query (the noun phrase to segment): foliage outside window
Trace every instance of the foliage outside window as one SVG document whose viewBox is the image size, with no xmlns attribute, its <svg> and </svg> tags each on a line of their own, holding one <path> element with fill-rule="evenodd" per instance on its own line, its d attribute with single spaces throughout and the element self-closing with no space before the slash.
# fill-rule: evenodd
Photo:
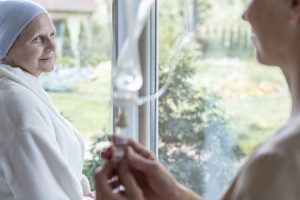
<svg viewBox="0 0 300 200">
<path fill-rule="evenodd" d="M 288 101 L 285 84 L 282 77 L 276 68 L 268 70 L 256 63 L 250 40 L 250 30 L 246 23 L 242 21 L 240 17 L 247 3 L 243 1 L 192 0 L 193 6 L 198 11 L 194 13 L 194 22 L 199 24 L 197 38 L 189 44 L 181 53 L 176 67 L 175 74 L 168 92 L 159 101 L 159 159 L 175 176 L 180 182 L 209 200 L 214 200 L 219 198 L 222 192 L 232 179 L 240 165 L 248 154 L 267 136 L 273 132 L 288 113 L 287 107 L 278 108 L 276 101 Z M 165 71 L 168 71 L 168 59 L 172 53 L 173 45 L 177 39 L 184 34 L 184 1 L 161 1 L 159 23 L 160 84 L 165 82 Z M 276 109 L 277 116 L 272 115 Z"/>
</svg>

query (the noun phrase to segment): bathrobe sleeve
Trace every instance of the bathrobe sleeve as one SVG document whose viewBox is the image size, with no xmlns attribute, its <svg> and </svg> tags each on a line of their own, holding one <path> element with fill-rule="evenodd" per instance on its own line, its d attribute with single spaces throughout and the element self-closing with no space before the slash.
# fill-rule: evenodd
<svg viewBox="0 0 300 200">
<path fill-rule="evenodd" d="M 46 108 L 29 93 L 22 90 L 13 90 L 13 92 L 7 92 L 2 98 L 1 102 L 7 109 L 2 113 L 6 113 L 6 117 L 2 120 L 1 125 L 4 129 L 2 134 L 6 135 L 7 139 L 5 143 L 5 147 L 1 146 L 1 158 L 0 163 L 6 182 L 10 189 L 13 195 L 15 200 L 80 200 L 84 199 L 80 182 L 73 172 L 62 154 L 58 144 L 57 144 L 53 128 L 50 121 L 44 111 Z M 6 123 L 2 122 L 6 119 Z"/>
</svg>

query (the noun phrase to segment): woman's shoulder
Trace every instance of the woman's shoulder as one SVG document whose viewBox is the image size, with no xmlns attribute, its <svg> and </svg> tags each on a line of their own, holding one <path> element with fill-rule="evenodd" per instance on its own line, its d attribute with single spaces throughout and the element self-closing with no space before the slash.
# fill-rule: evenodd
<svg viewBox="0 0 300 200">
<path fill-rule="evenodd" d="M 35 120 L 44 120 L 48 118 L 44 111 L 46 110 L 40 100 L 30 90 L 23 86 L 12 81 L 8 81 L 2 82 L 0 80 L 0 113 L 1 113 L 0 117 L 2 121 L 10 121 L 13 123 L 17 123 L 21 125 L 25 125 Z M 2 126 L 7 126 L 1 122 Z"/>
<path fill-rule="evenodd" d="M 40 105 L 39 104 L 35 102 L 37 98 L 35 96 L 30 90 L 23 86 L 15 82 L 8 79 L 4 80 L 1 77 L 0 84 L 0 100 L 2 104 L 6 106 L 9 105 L 12 107 L 17 107 L 21 106 L 23 109 L 23 106 L 28 107 L 34 107 L 38 105 Z"/>
</svg>

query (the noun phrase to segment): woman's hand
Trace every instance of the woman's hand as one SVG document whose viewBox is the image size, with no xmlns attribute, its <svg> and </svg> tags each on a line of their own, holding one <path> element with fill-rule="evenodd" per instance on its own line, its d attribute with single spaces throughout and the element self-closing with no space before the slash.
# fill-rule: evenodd
<svg viewBox="0 0 300 200">
<path fill-rule="evenodd" d="M 127 161 L 122 161 L 117 166 L 115 162 L 108 161 L 95 175 L 96 189 L 97 194 L 96 195 L 96 200 L 144 200 L 143 193 L 139 186 L 137 184 L 132 174 L 130 173 L 129 168 Z M 120 187 L 124 187 L 122 191 L 120 191 Z"/>
<path fill-rule="evenodd" d="M 195 200 L 200 198 L 179 184 L 173 177 L 155 158 L 146 148 L 130 139 L 128 139 L 126 151 L 124 160 L 128 162 L 130 170 L 143 193 L 146 200 L 163 200 L 167 199 L 178 200 Z M 104 157 L 108 159 L 112 157 L 112 147 L 105 152 L 102 153 L 102 157 Z M 120 140 L 124 140 L 124 138 L 114 136 L 111 139 L 116 146 Z"/>
</svg>

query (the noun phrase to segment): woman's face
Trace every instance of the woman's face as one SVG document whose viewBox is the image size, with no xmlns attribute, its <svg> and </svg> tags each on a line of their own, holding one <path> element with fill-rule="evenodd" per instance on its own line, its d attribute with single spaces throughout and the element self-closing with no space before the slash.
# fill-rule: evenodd
<svg viewBox="0 0 300 200">
<path fill-rule="evenodd" d="M 248 6 L 243 15 L 243 19 L 244 19 L 250 23 L 252 31 L 252 39 L 256 49 L 257 59 L 262 63 L 268 65 L 281 65 L 282 60 L 286 58 L 289 46 L 290 41 L 289 40 L 288 13 L 288 1 L 284 0 L 251 0 Z"/>
<path fill-rule="evenodd" d="M 34 18 L 23 30 L 20 34 L 5 58 L 4 63 L 8 64 L 15 67 L 19 67 L 35 76 L 39 76 L 42 72 L 49 72 L 53 70 L 54 64 L 54 60 L 56 48 L 55 35 L 55 29 L 51 21 L 51 20 L 47 14 L 43 14 Z"/>
</svg>

